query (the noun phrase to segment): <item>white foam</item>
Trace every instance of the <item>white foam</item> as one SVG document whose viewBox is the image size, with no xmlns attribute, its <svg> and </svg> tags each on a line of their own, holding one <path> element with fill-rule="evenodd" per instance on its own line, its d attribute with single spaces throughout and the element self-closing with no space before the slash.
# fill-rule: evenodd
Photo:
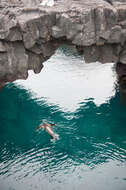
<svg viewBox="0 0 126 190">
<path fill-rule="evenodd" d="M 41 0 L 43 1 L 39 4 L 42 6 L 54 6 L 54 0 Z"/>
</svg>

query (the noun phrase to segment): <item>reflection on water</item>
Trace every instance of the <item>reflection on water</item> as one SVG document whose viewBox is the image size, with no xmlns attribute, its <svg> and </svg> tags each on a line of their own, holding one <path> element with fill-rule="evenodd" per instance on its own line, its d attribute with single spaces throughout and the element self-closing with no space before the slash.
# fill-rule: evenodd
<svg viewBox="0 0 126 190">
<path fill-rule="evenodd" d="M 44 92 L 50 83 L 48 81 L 46 85 L 40 88 L 41 96 L 34 88 L 34 83 L 30 84 L 30 79 L 26 83 L 10 84 L 3 88 L 0 94 L 0 177 L 0 190 L 8 190 L 12 189 L 19 190 L 26 189 L 30 190 L 39 189 L 52 189 L 78 189 L 97 190 L 126 190 L 126 129 L 125 125 L 126 121 L 126 107 L 121 106 L 119 102 L 119 93 L 114 91 L 114 95 L 110 98 L 111 94 L 108 93 L 106 97 L 101 99 L 102 101 L 97 104 L 95 93 L 90 96 L 82 96 L 80 91 L 80 99 L 76 98 L 73 94 L 69 94 L 71 101 L 76 100 L 75 108 L 71 107 L 71 102 L 67 108 L 67 101 L 60 102 L 60 98 L 56 101 L 53 102 L 53 97 L 51 100 L 51 90 L 47 97 L 45 92 Z M 37 132 L 36 128 L 40 123 L 44 119 L 57 124 L 53 127 L 54 131 L 59 134 L 60 139 L 53 143 L 50 141 L 50 137 L 45 131 Z M 49 69 L 50 77 L 58 78 Z M 112 84 L 110 85 L 112 88 L 109 92 L 113 91 L 113 85 L 114 83 L 111 79 Z M 70 69 L 64 64 L 64 70 Z M 80 73 L 81 69 L 77 69 L 80 75 L 80 79 L 82 77 Z M 76 78 L 77 72 L 71 74 Z M 64 81 L 60 81 L 60 85 L 64 85 Z M 99 73 L 103 71 L 98 67 Z M 26 90 L 31 86 L 32 86 L 31 90 Z M 68 57 L 71 55 L 66 55 L 62 55 Z M 92 71 L 93 69 L 93 65 L 91 65 Z M 58 68 L 53 69 L 59 71 Z M 58 95 L 62 94 L 62 90 Z M 69 110 L 70 105 L 72 111 Z M 68 64 L 68 67 L 73 67 Z M 80 81 L 77 76 L 77 81 Z M 102 96 L 105 96 L 104 91 Z M 54 88 L 57 90 L 58 86 Z M 67 87 L 64 91 L 66 92 Z M 49 76 L 47 68 L 47 73 Z M 90 81 L 90 76 L 88 80 Z"/>
<path fill-rule="evenodd" d="M 95 103 L 99 105 L 109 100 L 115 93 L 115 86 L 116 76 L 112 69 L 114 65 L 109 63 L 107 64 L 93 63 L 89 64 L 85 64 L 83 58 L 77 55 L 73 49 L 68 49 L 68 46 L 58 50 L 54 56 L 44 64 L 45 66 L 41 73 L 38 75 L 33 74 L 30 71 L 30 76 L 28 80 L 24 81 L 18 81 L 17 84 L 23 85 L 27 89 L 32 89 L 35 94 L 36 98 L 44 97 L 48 99 L 48 103 L 54 104 L 58 104 L 60 108 L 65 111 L 74 111 L 79 107 L 79 103 L 86 99 L 93 98 Z"/>
</svg>

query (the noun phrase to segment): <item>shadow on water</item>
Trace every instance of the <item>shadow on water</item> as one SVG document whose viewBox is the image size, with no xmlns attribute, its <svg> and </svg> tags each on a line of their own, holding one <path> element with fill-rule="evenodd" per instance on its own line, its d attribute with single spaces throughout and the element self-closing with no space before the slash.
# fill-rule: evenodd
<svg viewBox="0 0 126 190">
<path fill-rule="evenodd" d="M 116 94 L 110 101 L 98 107 L 94 104 L 93 99 L 88 99 L 80 104 L 80 108 L 73 112 L 62 112 L 58 106 L 49 105 L 45 99 L 35 99 L 32 93 L 14 84 L 9 84 L 4 87 L 0 93 L 0 165 L 0 175 L 11 174 L 11 168 L 17 164 L 19 169 L 13 168 L 13 172 L 17 172 L 29 163 L 32 163 L 31 172 L 34 174 L 40 171 L 46 172 L 50 170 L 55 173 L 58 170 L 82 163 L 92 168 L 93 168 L 100 164 L 107 162 L 110 160 L 118 160 L 122 162 L 126 161 L 126 125 L 125 127 L 126 119 L 125 115 L 126 113 L 126 107 L 121 106 L 119 102 L 119 96 L 118 91 Z M 57 126 L 53 128 L 55 132 L 59 134 L 60 139 L 53 144 L 50 140 L 50 136 L 45 131 L 37 132 L 36 127 L 41 123 L 43 119 L 56 123 Z M 28 175 L 30 168 L 25 173 Z"/>
</svg>

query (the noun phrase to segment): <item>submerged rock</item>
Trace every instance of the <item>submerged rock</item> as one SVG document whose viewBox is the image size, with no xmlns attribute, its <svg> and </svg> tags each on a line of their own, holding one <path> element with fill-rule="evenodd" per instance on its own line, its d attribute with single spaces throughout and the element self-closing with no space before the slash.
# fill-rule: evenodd
<svg viewBox="0 0 126 190">
<path fill-rule="evenodd" d="M 1 0 L 0 3 L 0 81 L 4 82 L 11 81 L 18 79 L 26 79 L 28 76 L 28 70 L 34 70 L 35 73 L 39 73 L 43 67 L 42 63 L 48 59 L 54 54 L 56 49 L 63 43 L 67 43 L 72 44 L 78 48 L 76 49 L 84 55 L 86 62 L 92 62 L 99 61 L 104 63 L 107 62 L 121 62 L 126 65 L 126 0 L 91 0 L 93 1 L 85 0 L 67 0 L 55 1 L 55 3 L 51 0 L 46 1 L 36 0 Z M 52 2 L 52 6 L 45 6 Z"/>
</svg>

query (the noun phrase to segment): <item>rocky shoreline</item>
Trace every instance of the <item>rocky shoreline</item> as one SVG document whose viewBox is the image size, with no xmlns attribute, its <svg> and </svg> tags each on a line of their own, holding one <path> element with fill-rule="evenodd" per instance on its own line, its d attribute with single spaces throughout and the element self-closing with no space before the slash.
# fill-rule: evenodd
<svg viewBox="0 0 126 190">
<path fill-rule="evenodd" d="M 28 70 L 34 70 L 35 73 L 39 73 L 43 67 L 42 63 L 48 59 L 54 54 L 56 49 L 63 43 L 72 44 L 76 47 L 79 53 L 84 54 L 85 62 L 92 62 L 99 61 L 103 63 L 111 62 L 118 63 L 124 67 L 126 66 L 126 0 L 91 0 L 93 1 L 85 0 L 56 0 L 54 7 L 40 6 L 40 0 L 0 0 L 0 85 L 19 79 L 27 79 L 28 75 Z M 122 72 L 123 77 L 124 73 Z"/>
</svg>

